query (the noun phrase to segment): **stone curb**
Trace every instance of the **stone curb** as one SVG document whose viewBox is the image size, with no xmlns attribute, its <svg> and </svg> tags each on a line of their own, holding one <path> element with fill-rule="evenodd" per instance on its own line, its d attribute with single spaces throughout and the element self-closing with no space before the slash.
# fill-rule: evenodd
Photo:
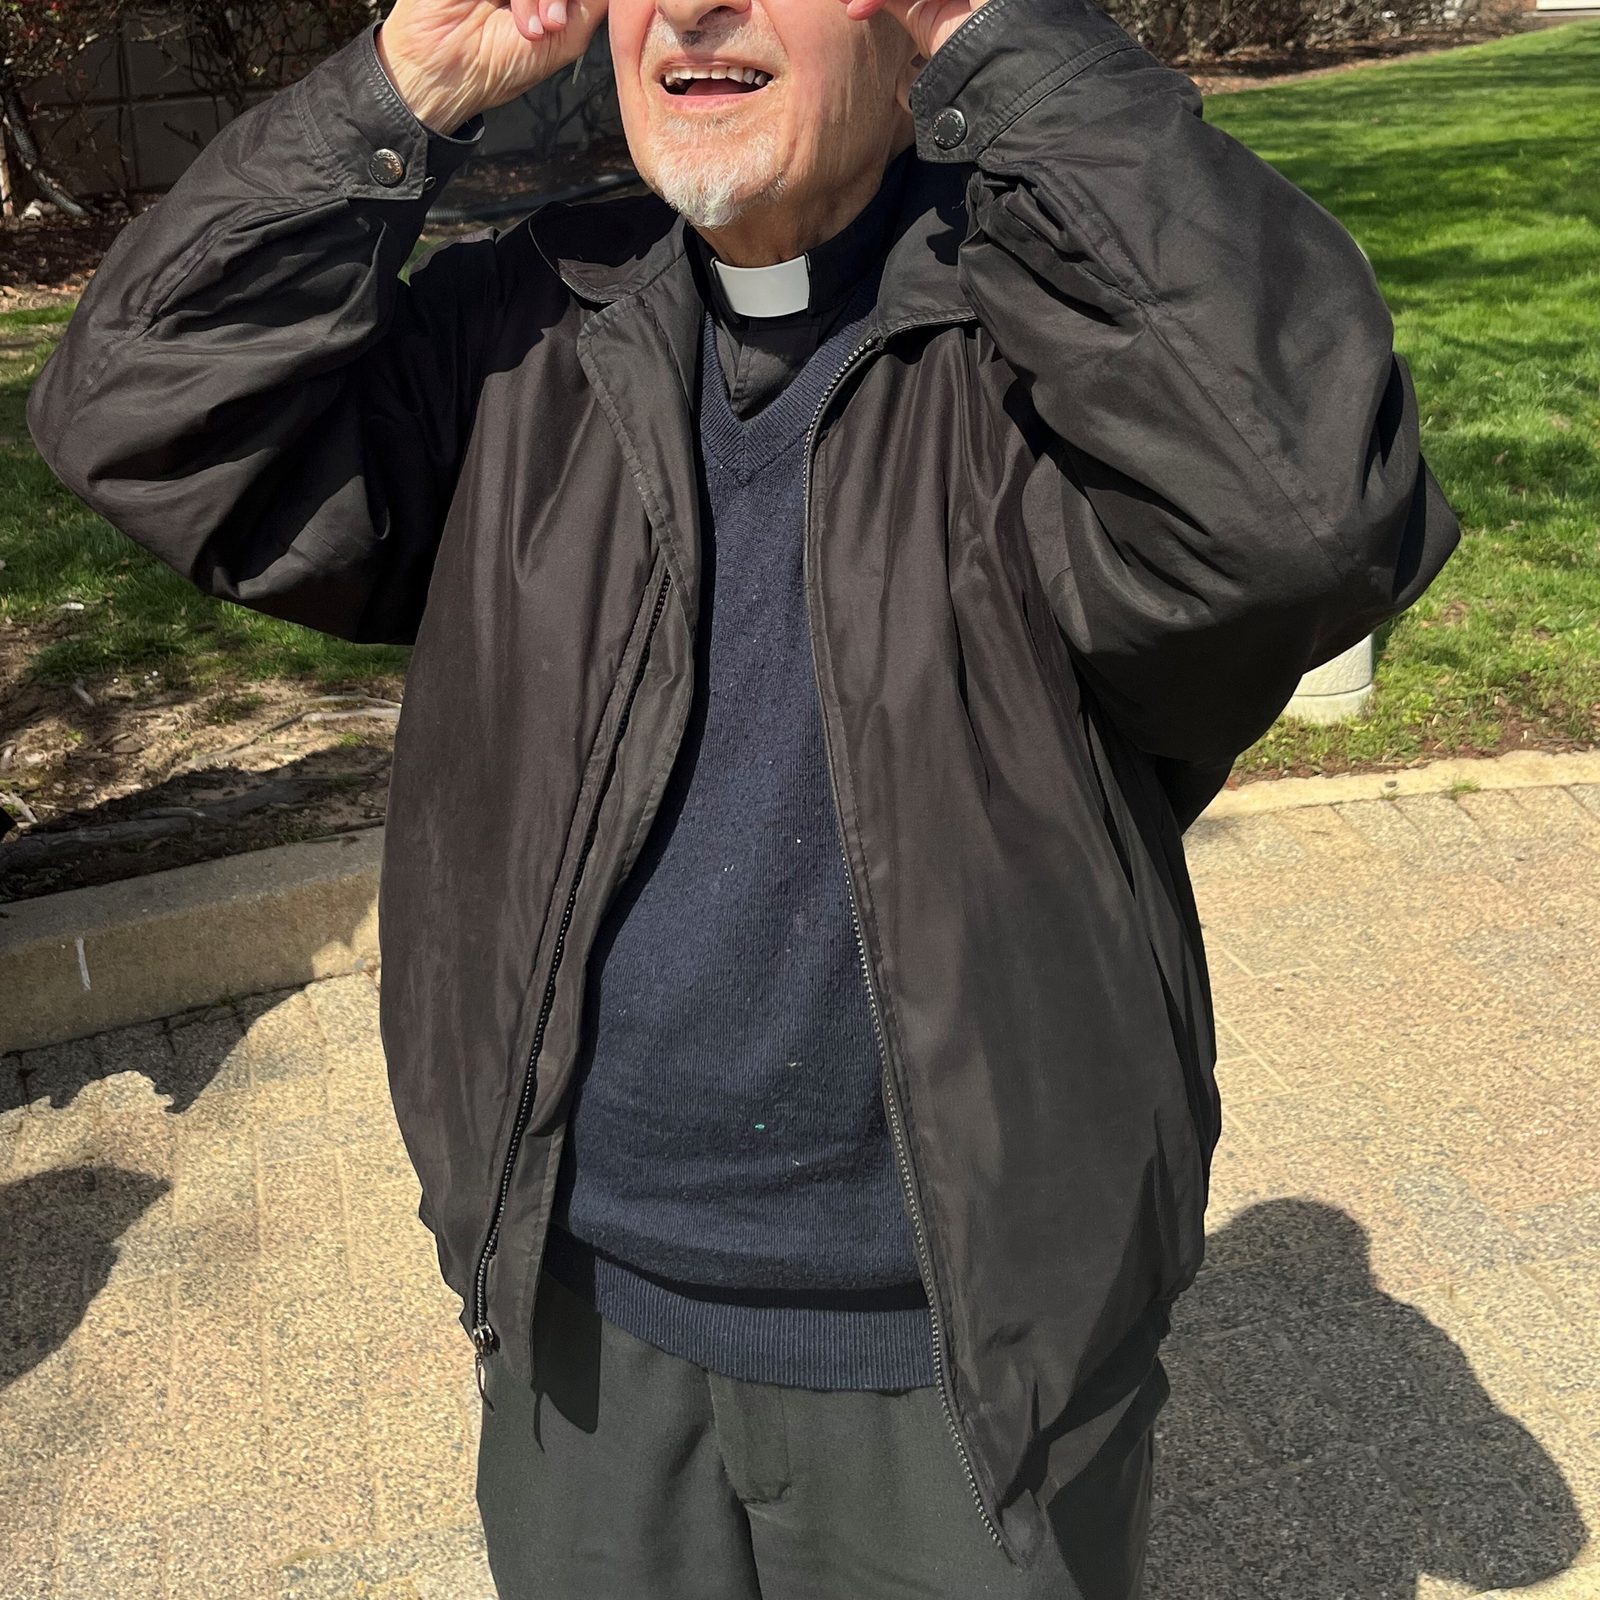
<svg viewBox="0 0 1600 1600">
<path fill-rule="evenodd" d="M 1481 790 L 1508 789 L 1600 783 L 1600 750 L 1565 753 L 1521 751 L 1494 757 L 1446 759 L 1411 768 L 1343 775 L 1253 780 L 1218 794 L 1201 816 L 1208 819 L 1235 818 L 1292 808 L 1385 798 L 1389 796 L 1446 793 L 1459 784 L 1472 784 Z"/>
<path fill-rule="evenodd" d="M 380 826 L 327 840 L 269 848 L 98 887 L 68 891 L 0 906 L 0 1052 L 60 1043 L 219 1001 L 371 967 L 377 960 L 377 889 L 383 832 Z"/>
<path fill-rule="evenodd" d="M 69 891 L 0 907 L 0 1051 L 59 1043 L 227 999 L 368 968 L 377 963 L 377 891 L 383 832 L 381 826 L 317 842 L 271 848 L 96 888 Z M 1442 792 L 1467 782 L 1483 790 L 1600 783 L 1599 750 L 1566 754 L 1516 752 L 1499 757 L 1444 760 L 1414 768 L 1327 777 L 1256 780 L 1218 794 L 1199 820 L 1232 819 L 1294 807 Z"/>
</svg>

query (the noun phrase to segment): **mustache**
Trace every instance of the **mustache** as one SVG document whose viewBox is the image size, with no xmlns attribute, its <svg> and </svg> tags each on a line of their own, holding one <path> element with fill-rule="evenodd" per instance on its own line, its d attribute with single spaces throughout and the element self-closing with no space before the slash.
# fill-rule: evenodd
<svg viewBox="0 0 1600 1600">
<path fill-rule="evenodd" d="M 642 58 L 652 63 L 652 70 L 669 57 L 699 53 L 710 55 L 725 53 L 761 66 L 765 70 L 775 70 L 787 65 L 786 53 L 771 32 L 742 21 L 725 28 L 701 27 L 680 32 L 660 17 L 658 13 L 641 49 Z"/>
</svg>

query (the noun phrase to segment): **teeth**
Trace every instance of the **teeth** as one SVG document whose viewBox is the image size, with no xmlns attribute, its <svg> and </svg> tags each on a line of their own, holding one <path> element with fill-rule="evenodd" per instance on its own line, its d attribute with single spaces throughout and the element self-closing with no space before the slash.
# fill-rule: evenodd
<svg viewBox="0 0 1600 1600">
<path fill-rule="evenodd" d="M 664 82 L 669 85 L 686 83 L 695 79 L 731 79 L 759 88 L 771 81 L 771 74 L 754 68 L 718 65 L 709 67 L 676 66 L 667 69 L 664 75 Z"/>
</svg>

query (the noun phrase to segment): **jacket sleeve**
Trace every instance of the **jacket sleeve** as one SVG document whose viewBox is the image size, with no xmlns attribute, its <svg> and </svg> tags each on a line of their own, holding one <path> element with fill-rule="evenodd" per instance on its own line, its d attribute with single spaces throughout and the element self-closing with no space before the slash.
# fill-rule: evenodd
<svg viewBox="0 0 1600 1600">
<path fill-rule="evenodd" d="M 29 396 L 27 422 L 39 450 L 58 476 L 93 509 L 207 594 L 360 642 L 412 643 L 477 392 L 473 321 L 493 287 L 493 239 L 443 248 L 405 284 L 398 275 L 420 234 L 430 197 L 482 137 L 479 118 L 448 138 L 418 123 L 388 81 L 369 28 L 295 84 L 231 122 L 203 151 L 170 192 L 121 230 Z"/>
<path fill-rule="evenodd" d="M 911 104 L 921 158 L 973 164 L 957 270 L 964 290 L 1050 435 L 1041 577 L 1081 673 L 1124 735 L 1150 755 L 1207 768 L 1213 793 L 1234 758 L 1272 725 L 1304 673 L 1350 647 L 1422 594 L 1459 541 L 1459 523 L 1419 453 L 1417 404 L 1408 367 L 1392 348 L 1393 323 L 1366 256 L 1336 218 L 1241 143 L 1203 120 L 1201 94 L 1188 76 L 1164 66 L 1088 0 L 988 0 L 936 52 L 913 84 Z"/>
</svg>

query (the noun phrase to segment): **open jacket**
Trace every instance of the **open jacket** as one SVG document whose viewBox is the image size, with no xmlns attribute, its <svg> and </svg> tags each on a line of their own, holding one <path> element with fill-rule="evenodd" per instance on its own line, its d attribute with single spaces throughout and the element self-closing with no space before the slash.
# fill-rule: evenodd
<svg viewBox="0 0 1600 1600">
<path fill-rule="evenodd" d="M 1180 835 L 1312 669 L 1421 595 L 1459 541 L 1458 523 L 1419 453 L 1417 401 L 1371 266 L 1336 218 L 1203 116 L 1200 92 L 1084 0 L 989 0 L 936 52 L 912 90 L 917 156 L 868 335 L 815 414 L 807 447 L 805 589 L 830 775 L 882 1061 L 886 1108 L 931 1305 L 939 1390 L 979 1516 L 1011 1559 L 1028 1565 L 1047 1530 L 1039 1506 L 1107 1437 L 1201 1259 L 1208 1161 L 1219 1129 L 1209 978 Z M 32 393 L 28 421 L 44 457 L 84 501 L 207 593 L 352 640 L 414 643 L 393 765 L 380 897 L 383 1036 L 395 1109 L 464 1329 L 529 1378 L 534 1298 L 571 1090 L 586 961 L 597 924 L 651 826 L 690 706 L 703 516 L 691 409 L 701 316 L 679 219 L 654 196 L 544 209 L 506 232 L 445 248 L 401 282 L 432 197 L 479 133 L 431 135 L 397 99 L 364 32 L 296 84 L 228 125 L 169 194 L 120 234 Z"/>
</svg>

